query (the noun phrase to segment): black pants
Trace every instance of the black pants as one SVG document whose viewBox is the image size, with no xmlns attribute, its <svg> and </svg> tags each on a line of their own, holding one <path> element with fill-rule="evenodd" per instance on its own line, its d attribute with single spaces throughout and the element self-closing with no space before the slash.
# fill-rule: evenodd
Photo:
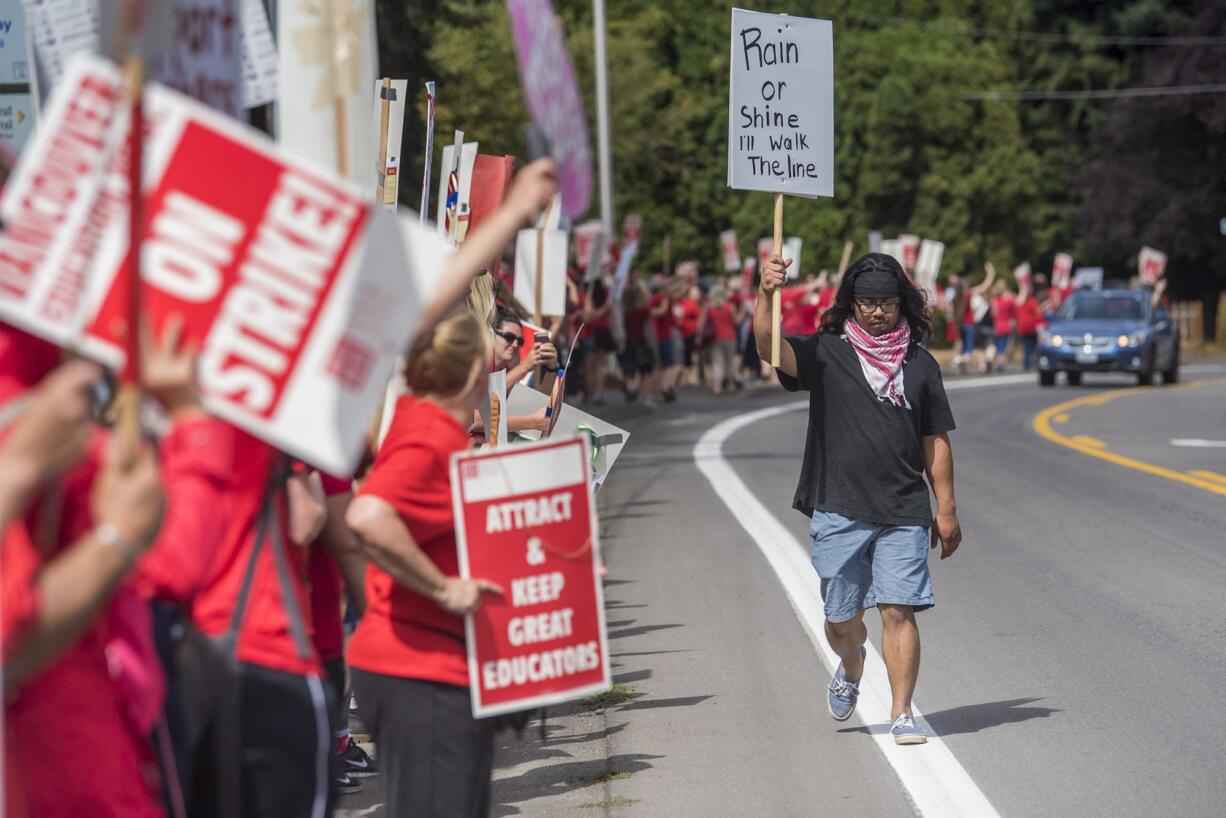
<svg viewBox="0 0 1226 818">
<path fill-rule="evenodd" d="M 489 814 L 494 742 L 494 720 L 472 718 L 469 688 L 419 680 L 388 676 L 350 668 L 360 713 L 371 729 L 378 751 L 380 770 L 379 781 L 387 815 L 392 818 L 484 818 Z"/>
<path fill-rule="evenodd" d="M 239 666 L 238 690 L 239 728 L 238 747 L 241 781 L 242 818 L 323 818 L 329 814 L 328 794 L 331 739 L 329 696 L 321 679 L 282 672 L 242 662 Z M 208 803 L 214 788 L 208 786 L 208 770 L 202 770 L 195 789 L 193 815 L 219 815 L 214 805 Z"/>
</svg>

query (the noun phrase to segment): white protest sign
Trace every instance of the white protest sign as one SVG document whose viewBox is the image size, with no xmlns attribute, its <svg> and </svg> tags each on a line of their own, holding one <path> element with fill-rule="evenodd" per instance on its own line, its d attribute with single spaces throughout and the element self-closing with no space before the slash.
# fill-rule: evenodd
<svg viewBox="0 0 1226 818">
<path fill-rule="evenodd" d="M 602 223 L 598 220 L 591 220 L 573 227 L 575 267 L 586 270 L 592 257 L 592 248 L 599 240 L 603 230 Z"/>
<path fill-rule="evenodd" d="M 383 199 L 380 203 L 384 208 L 393 212 L 397 209 L 399 169 L 403 132 L 403 123 L 408 80 L 392 80 L 389 92 L 389 112 L 386 145 L 386 156 L 383 168 L 376 170 L 384 174 Z M 382 107 L 384 91 L 381 81 L 376 81 L 374 89 L 374 100 L 372 112 L 372 129 L 378 140 L 382 121 Z"/>
<path fill-rule="evenodd" d="M 871 230 L 868 234 L 868 244 L 869 252 L 882 252 L 881 248 L 883 239 L 883 233 L 879 230 Z"/>
<path fill-rule="evenodd" d="M 1141 282 L 1145 284 L 1152 285 L 1162 278 L 1165 273 L 1167 262 L 1167 254 L 1144 245 L 1140 251 L 1138 259 L 1138 271 Z"/>
<path fill-rule="evenodd" d="M 774 243 L 773 238 L 767 237 L 759 239 L 757 243 L 757 253 L 759 270 L 764 268 L 774 253 Z"/>
<path fill-rule="evenodd" d="M 1032 275 L 1032 269 L 1029 262 L 1024 262 L 1014 268 L 1013 273 L 1015 281 L 1019 287 L 1029 287 Z"/>
<path fill-rule="evenodd" d="M 928 239 L 924 239 L 920 246 L 916 267 L 917 284 L 921 287 L 930 291 L 934 291 L 942 260 L 945 247 L 942 242 Z"/>
<path fill-rule="evenodd" d="M 899 259 L 905 271 L 910 274 L 915 271 L 921 244 L 921 240 L 919 236 L 912 234 L 901 234 L 898 238 L 898 252 L 902 254 Z"/>
<path fill-rule="evenodd" d="M 790 279 L 797 279 L 800 277 L 801 263 L 801 253 L 803 245 L 803 241 L 798 237 L 790 237 L 785 240 L 783 250 L 783 258 L 793 260 L 787 271 L 787 277 Z"/>
<path fill-rule="evenodd" d="M 902 265 L 902 252 L 900 242 L 896 239 L 883 239 L 880 243 L 880 252 L 885 255 L 893 257 Z"/>
<path fill-rule="evenodd" d="M 587 473 L 588 452 L 583 440 L 572 439 L 482 452 L 456 452 L 450 470 L 460 576 L 490 580 L 506 592 L 488 596 L 478 610 L 464 618 L 473 716 L 477 718 L 550 705 L 609 689 L 611 675 L 600 570 L 599 529 L 591 481 Z"/>
<path fill-rule="evenodd" d="M 593 447 L 594 454 L 592 468 L 594 487 L 598 489 L 610 472 L 628 442 L 630 435 L 628 431 L 569 404 L 564 404 L 553 438 L 583 434 L 583 429 L 589 429 L 595 432 L 597 442 Z M 549 403 L 550 396 L 533 389 L 518 388 L 512 391 L 508 397 L 509 412 L 515 416 L 529 416 L 539 411 Z M 540 438 L 540 432 L 531 430 L 517 433 L 522 437 L 535 440 Z"/>
<path fill-rule="evenodd" d="M 1102 288 L 1104 280 L 1104 269 L 1100 267 L 1084 267 L 1078 268 L 1073 278 L 1072 285 L 1074 289 L 1093 289 L 1097 290 Z"/>
<path fill-rule="evenodd" d="M 324 2 L 279 2 L 276 13 L 278 60 L 277 141 L 296 154 L 320 162 L 370 191 L 374 186 L 373 151 L 377 148 L 369 117 L 369 90 L 376 77 L 377 54 L 374 7 L 372 0 L 328 0 Z"/>
<path fill-rule="evenodd" d="M 422 223 L 418 215 L 405 208 L 397 215 L 404 254 L 408 260 L 408 275 L 421 303 L 427 303 L 434 298 L 444 280 L 450 257 L 455 251 L 454 247 L 435 231 Z"/>
<path fill-rule="evenodd" d="M 565 316 L 566 298 L 567 249 L 567 234 L 563 231 L 526 229 L 519 231 L 516 243 L 514 293 L 516 300 L 530 310 L 534 310 L 536 301 L 537 259 L 538 235 L 542 237 L 543 259 L 541 266 L 541 314 L 545 316 Z"/>
<path fill-rule="evenodd" d="M 280 155 L 265 137 L 175 92 L 150 83 L 144 98 L 146 118 L 141 310 L 156 335 L 173 315 L 184 320 L 184 341 L 199 348 L 198 380 L 206 410 L 291 454 L 335 474 L 350 474 L 365 445 L 365 426 L 382 395 L 395 358 L 411 335 L 420 306 L 414 286 L 404 286 L 407 262 L 393 216 L 375 211 L 368 195 L 309 162 Z M 128 327 L 129 219 L 126 154 L 113 146 L 125 142 L 131 125 L 120 71 L 104 59 L 78 57 L 69 67 L 45 112 L 43 127 L 12 174 L 0 205 L 7 228 L 0 237 L 0 318 L 118 369 L 124 364 Z"/>
<path fill-rule="evenodd" d="M 806 197 L 834 196 L 833 34 L 831 21 L 732 9 L 728 155 L 728 186 L 736 189 L 766 191 Z"/>
<path fill-rule="evenodd" d="M 637 239 L 627 244 L 623 245 L 614 276 L 611 296 L 614 302 L 614 310 L 618 309 L 622 298 L 631 268 L 640 243 Z"/>
<path fill-rule="evenodd" d="M 1053 259 L 1053 264 L 1051 286 L 1057 289 L 1064 289 L 1070 286 L 1070 282 L 1073 266 L 1073 258 L 1068 253 L 1057 253 Z"/>
<path fill-rule="evenodd" d="M 733 272 L 739 270 L 741 265 L 741 259 L 736 232 L 732 230 L 725 230 L 720 233 L 719 236 L 725 272 Z"/>
<path fill-rule="evenodd" d="M 268 104 L 275 100 L 277 91 L 278 57 L 263 0 L 241 0 L 241 28 L 240 32 L 242 81 L 241 94 L 241 107 L 248 109 Z"/>
<path fill-rule="evenodd" d="M 155 49 L 148 63 L 148 71 L 151 78 L 232 116 L 240 112 L 243 100 L 243 66 L 239 56 L 242 25 L 238 0 L 171 0 L 174 23 L 169 47 Z"/>
<path fill-rule="evenodd" d="M 101 13 L 97 0 L 23 0 L 26 23 L 36 59 L 47 82 L 43 94 L 60 81 L 71 57 L 79 53 L 94 54 L 98 52 L 100 44 Z"/>
<path fill-rule="evenodd" d="M 457 194 L 454 209 L 456 217 L 465 221 L 470 210 L 470 198 L 474 168 L 479 146 L 478 142 L 465 142 L 462 147 L 458 172 L 458 190 L 452 191 L 457 182 L 450 177 L 455 163 L 455 144 L 449 144 L 443 147 L 438 186 L 437 218 L 436 224 L 440 234 L 447 236 L 448 200 L 452 193 Z M 463 228 L 459 226 L 460 234 L 460 241 L 464 240 Z"/>
<path fill-rule="evenodd" d="M 277 53 L 262 0 L 162 0 L 172 4 L 165 44 L 151 43 L 148 77 L 188 94 L 229 114 L 270 102 L 276 97 Z M 51 88 L 60 80 L 70 59 L 77 54 L 97 54 L 102 47 L 104 16 L 100 0 L 23 0 L 32 42 L 44 77 Z"/>
</svg>

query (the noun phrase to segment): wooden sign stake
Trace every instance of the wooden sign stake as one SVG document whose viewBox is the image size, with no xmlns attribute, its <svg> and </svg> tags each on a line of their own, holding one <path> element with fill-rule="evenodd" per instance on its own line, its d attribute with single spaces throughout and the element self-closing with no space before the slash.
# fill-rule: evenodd
<svg viewBox="0 0 1226 818">
<path fill-rule="evenodd" d="M 142 189 L 143 117 L 142 92 L 145 75 L 145 66 L 142 57 L 133 53 L 125 59 L 124 69 L 126 90 L 129 98 L 131 115 L 129 142 L 129 254 L 126 352 L 129 381 L 120 391 L 115 403 L 116 433 L 125 461 L 137 457 L 140 442 L 139 411 L 141 403 L 141 302 Z"/>
<path fill-rule="evenodd" d="M 382 82 L 378 161 L 376 172 L 376 204 L 382 204 L 384 196 L 389 122 L 392 92 L 392 85 L 390 77 L 383 77 Z"/>
<path fill-rule="evenodd" d="M 837 274 L 836 281 L 841 280 L 849 264 L 851 255 L 854 245 L 852 241 L 847 241 L 844 247 Z"/>
<path fill-rule="evenodd" d="M 545 229 L 551 221 L 555 198 L 550 200 L 550 202 L 543 216 L 543 221 L 537 226 L 536 235 L 535 281 L 534 292 L 534 325 L 539 327 L 543 326 L 542 320 L 544 251 Z"/>
<path fill-rule="evenodd" d="M 777 369 L 780 365 L 781 339 L 781 289 L 776 289 L 772 295 L 771 319 L 772 323 L 771 346 L 771 366 Z M 783 251 L 783 193 L 776 193 L 774 208 L 774 230 L 773 234 L 774 256 L 780 256 Z"/>
</svg>

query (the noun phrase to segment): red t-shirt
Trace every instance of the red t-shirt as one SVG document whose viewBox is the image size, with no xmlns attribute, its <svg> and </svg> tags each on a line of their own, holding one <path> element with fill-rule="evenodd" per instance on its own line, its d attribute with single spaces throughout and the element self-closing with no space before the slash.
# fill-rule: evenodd
<svg viewBox="0 0 1226 818">
<path fill-rule="evenodd" d="M 168 530 L 165 524 L 154 549 L 141 561 L 139 583 L 152 595 L 188 603 L 192 620 L 207 636 L 218 637 L 230 628 L 234 607 L 255 541 L 257 524 L 270 471 L 279 455 L 273 448 L 238 429 L 221 424 L 212 429 L 212 436 L 200 435 L 200 441 L 216 440 L 214 468 L 223 469 L 228 477 L 209 506 L 195 505 L 196 514 L 179 518 L 193 521 Z M 306 658 L 299 657 L 281 595 L 270 536 L 261 548 L 237 646 L 237 657 L 243 661 L 298 675 L 319 675 L 323 671 L 318 657 L 312 649 Z M 312 632 L 306 576 L 308 549 L 295 546 L 289 539 L 285 492 L 279 492 L 274 517 L 280 527 L 281 540 L 298 606 L 309 638 Z M 211 554 L 211 558 L 201 563 L 200 554 Z M 172 498 L 167 509 L 177 509 Z"/>
<path fill-rule="evenodd" d="M 593 312 L 605 306 L 608 302 L 610 293 L 602 282 L 597 282 L 591 286 L 589 307 Z M 588 323 L 588 330 L 609 329 L 611 325 L 611 318 L 610 311 L 606 311 L 601 315 L 591 319 Z"/>
<path fill-rule="evenodd" d="M 3 661 L 8 662 L 24 639 L 34 621 L 39 605 L 38 591 L 35 583 L 41 560 L 23 525 L 9 526 L 0 545 L 0 580 L 3 596 L 0 609 L 0 643 L 3 647 Z M 5 749 L 5 815 L 9 818 L 26 818 L 27 812 L 19 766 L 16 762 L 17 754 L 22 751 L 10 724 L 6 722 L 4 735 Z"/>
<path fill-rule="evenodd" d="M 652 316 L 653 323 L 657 341 L 663 341 L 670 340 L 675 326 L 675 320 L 672 310 L 672 302 L 662 290 L 652 295 L 650 305 L 653 313 L 663 305 L 665 308 L 661 314 Z"/>
<path fill-rule="evenodd" d="M 686 297 L 679 302 L 680 312 L 679 325 L 682 336 L 687 339 L 694 337 L 697 333 L 702 311 L 698 302 L 693 299 Z"/>
<path fill-rule="evenodd" d="M 1012 331 L 1012 321 L 1015 315 L 1016 301 L 1013 295 L 1002 295 L 994 298 L 992 302 L 994 329 L 995 335 L 1009 335 Z"/>
<path fill-rule="evenodd" d="M 1028 296 L 1016 309 L 1017 331 L 1020 336 L 1030 336 L 1036 334 L 1041 318 L 1039 302 L 1032 296 Z"/>
<path fill-rule="evenodd" d="M 646 342 L 646 326 L 648 318 L 648 308 L 644 307 L 639 307 L 626 312 L 624 318 L 624 323 L 627 339 L 631 341 L 640 342 Z"/>
<path fill-rule="evenodd" d="M 21 789 L 7 796 L 17 810 L 24 799 L 28 815 L 40 818 L 73 818 L 84 815 L 155 817 L 163 815 L 156 799 L 158 777 L 149 746 L 126 719 L 116 684 L 112 681 L 105 653 L 114 607 L 108 606 L 88 629 L 48 667 L 26 683 L 7 706 L 5 716 L 6 744 L 20 749 L 5 756 L 10 785 Z M 98 429 L 86 457 L 57 480 L 56 499 L 47 494 L 35 501 L 25 519 L 10 524 L 3 534 L 3 553 L 36 557 L 40 569 L 43 561 L 34 548 L 32 533 L 43 526 L 45 503 L 61 502 L 56 529 L 47 544 L 53 558 L 93 528 L 89 493 L 106 445 L 107 434 Z M 131 589 L 121 588 L 118 594 L 132 594 Z"/>
<path fill-rule="evenodd" d="M 310 548 L 307 566 L 314 645 L 322 662 L 329 662 L 343 656 L 344 640 L 342 606 L 343 590 L 343 580 L 335 558 L 326 549 L 321 540 L 317 540 Z M 320 472 L 325 497 L 331 497 L 352 492 L 352 481 L 336 477 Z"/>
<path fill-rule="evenodd" d="M 717 306 L 714 305 L 708 308 L 707 317 L 712 326 L 715 340 L 720 341 L 735 340 L 737 336 L 733 309 L 730 304 L 725 303 Z"/>
<path fill-rule="evenodd" d="M 803 303 L 806 293 L 804 287 L 789 287 L 782 290 L 781 295 L 781 322 L 783 334 L 793 336 L 801 336 L 813 333 L 815 328 L 816 305 L 807 305 Z"/>
<path fill-rule="evenodd" d="M 450 459 L 453 453 L 469 448 L 468 432 L 438 405 L 411 395 L 399 398 L 387 435 L 358 494 L 381 498 L 396 510 L 418 546 L 445 576 L 458 576 L 459 570 L 450 482 Z M 367 608 L 348 644 L 347 660 L 350 665 L 373 673 L 432 681 L 466 687 L 469 683 L 463 618 L 446 612 L 431 599 L 399 583 L 372 561 L 366 569 Z"/>
<path fill-rule="evenodd" d="M 817 304 L 817 309 L 816 322 L 819 323 L 827 310 L 828 310 L 834 305 L 837 294 L 837 289 L 831 285 L 822 289 L 819 293 Z"/>
</svg>

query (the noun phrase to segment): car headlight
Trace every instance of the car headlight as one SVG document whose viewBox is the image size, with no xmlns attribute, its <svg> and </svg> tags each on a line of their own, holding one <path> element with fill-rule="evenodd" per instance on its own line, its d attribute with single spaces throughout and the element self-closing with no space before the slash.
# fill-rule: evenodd
<svg viewBox="0 0 1226 818">
<path fill-rule="evenodd" d="M 1051 337 L 1051 345 L 1055 347 L 1062 347 L 1064 344 L 1064 340 L 1062 336 L 1058 334 L 1053 334 Z"/>
<path fill-rule="evenodd" d="M 1121 335 L 1118 340 L 1120 348 L 1133 348 L 1138 347 L 1144 344 L 1147 338 L 1146 334 L 1143 330 L 1139 330 L 1127 335 Z"/>
</svg>

